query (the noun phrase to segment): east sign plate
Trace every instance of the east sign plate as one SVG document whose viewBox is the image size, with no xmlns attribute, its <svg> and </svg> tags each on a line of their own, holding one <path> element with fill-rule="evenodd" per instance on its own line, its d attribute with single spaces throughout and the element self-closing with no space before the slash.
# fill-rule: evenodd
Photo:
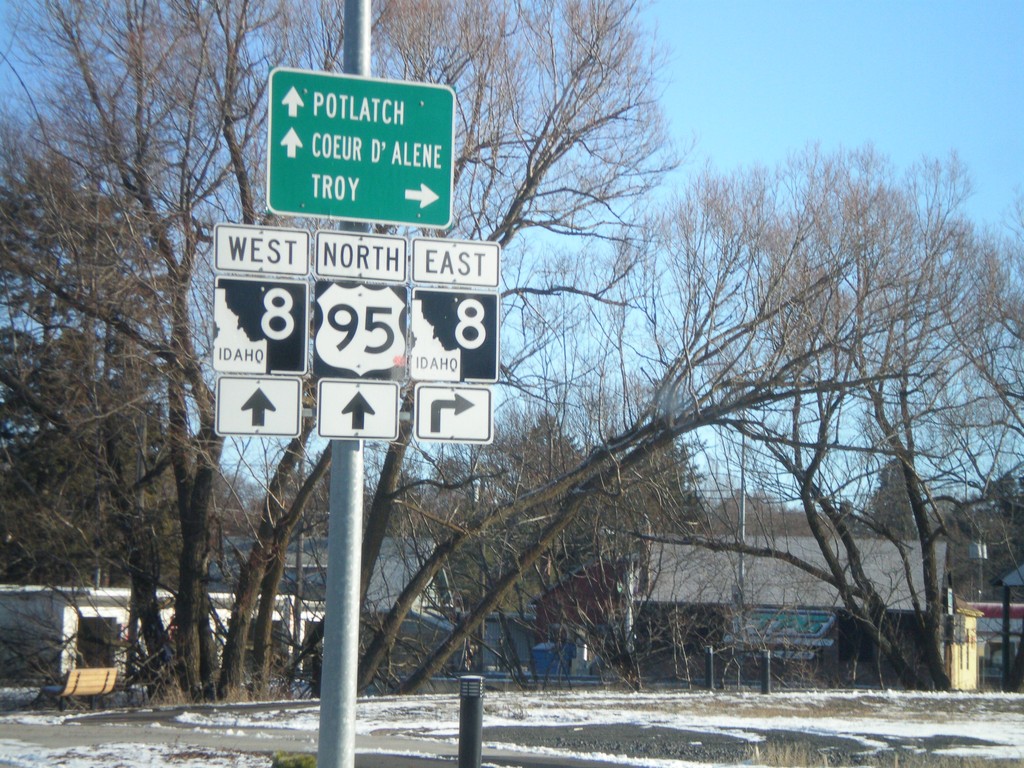
<svg viewBox="0 0 1024 768">
<path fill-rule="evenodd" d="M 280 68 L 270 74 L 267 182 L 268 204 L 273 212 L 302 216 L 323 216 L 361 221 L 447 227 L 452 217 L 454 91 L 443 86 Z"/>
</svg>

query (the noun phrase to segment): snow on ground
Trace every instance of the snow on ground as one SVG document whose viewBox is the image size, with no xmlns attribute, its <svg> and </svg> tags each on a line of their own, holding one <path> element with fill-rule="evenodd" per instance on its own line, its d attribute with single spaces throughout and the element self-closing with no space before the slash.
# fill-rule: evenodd
<svg viewBox="0 0 1024 768">
<path fill-rule="evenodd" d="M 1004 694 L 936 694 L 893 692 L 779 692 L 771 695 L 709 692 L 621 693 L 591 690 L 572 692 L 530 693 L 484 693 L 484 726 L 560 726 L 569 729 L 593 725 L 633 723 L 639 728 L 655 726 L 709 734 L 722 733 L 758 741 L 762 732 L 775 729 L 854 738 L 870 749 L 894 738 L 960 737 L 992 744 L 952 749 L 949 754 L 978 758 L 1024 759 L 1024 696 Z M 268 768 L 270 758 L 191 748 L 170 739 L 168 745 L 108 744 L 98 749 L 44 749 L 22 742 L 0 737 L 0 764 L 24 768 L 59 766 L 66 768 L 102 768 L 173 765 L 177 768 Z M 357 734 L 366 736 L 385 729 L 450 741 L 458 739 L 459 697 L 454 694 L 407 697 L 373 697 L 359 700 Z M 175 724 L 211 733 L 240 733 L 252 728 L 313 733 L 319 728 L 316 702 L 287 702 L 277 705 L 253 707 L 206 707 L 174 715 Z M 5 722 L 58 725 L 66 717 L 52 711 L 37 713 L 22 711 L 0 715 L 0 735 Z M 681 761 L 650 760 L 648 766 L 691 766 Z"/>
<path fill-rule="evenodd" d="M 67 749 L 46 749 L 16 741 L 0 740 L 0 760 L 4 766 L 23 768 L 159 768 L 172 765 L 176 768 L 267 768 L 271 763 L 270 758 L 194 749 L 187 747 L 130 743 L 119 744 L 113 743 L 99 747 L 82 747 Z"/>
</svg>

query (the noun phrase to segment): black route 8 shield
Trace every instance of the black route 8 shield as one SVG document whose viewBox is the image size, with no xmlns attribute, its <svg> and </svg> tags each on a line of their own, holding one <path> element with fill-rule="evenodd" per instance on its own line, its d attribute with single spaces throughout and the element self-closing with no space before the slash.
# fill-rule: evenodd
<svg viewBox="0 0 1024 768">
<path fill-rule="evenodd" d="M 308 284 L 301 281 L 272 281 L 253 279 L 217 277 L 215 285 L 214 317 L 216 329 L 214 341 L 215 371 L 226 373 L 304 374 L 307 370 L 308 348 Z"/>
<path fill-rule="evenodd" d="M 496 382 L 498 377 L 499 359 L 499 298 L 496 293 L 437 289 L 414 289 L 411 328 L 410 370 L 413 378 L 422 381 Z"/>
</svg>

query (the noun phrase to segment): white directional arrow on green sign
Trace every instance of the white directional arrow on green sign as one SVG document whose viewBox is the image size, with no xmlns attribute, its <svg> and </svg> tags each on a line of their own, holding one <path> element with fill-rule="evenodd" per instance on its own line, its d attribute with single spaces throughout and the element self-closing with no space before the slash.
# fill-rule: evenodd
<svg viewBox="0 0 1024 768">
<path fill-rule="evenodd" d="M 304 216 L 321 216 L 372 222 L 406 224 L 444 228 L 450 224 L 452 203 L 454 93 L 449 87 L 280 68 L 270 74 L 267 185 L 269 208 L 277 213 Z"/>
</svg>

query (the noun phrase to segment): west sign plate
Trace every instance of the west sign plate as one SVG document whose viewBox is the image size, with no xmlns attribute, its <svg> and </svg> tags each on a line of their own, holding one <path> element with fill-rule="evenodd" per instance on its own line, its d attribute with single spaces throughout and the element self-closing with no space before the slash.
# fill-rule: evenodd
<svg viewBox="0 0 1024 768">
<path fill-rule="evenodd" d="M 451 222 L 455 92 L 443 86 L 280 68 L 270 74 L 267 182 L 268 204 L 273 212 L 302 216 L 323 216 L 363 221 L 446 228 Z"/>
<path fill-rule="evenodd" d="M 309 233 L 303 230 L 232 224 L 216 224 L 215 228 L 215 265 L 217 269 L 237 272 L 270 274 L 303 277 L 309 274 Z"/>
</svg>

